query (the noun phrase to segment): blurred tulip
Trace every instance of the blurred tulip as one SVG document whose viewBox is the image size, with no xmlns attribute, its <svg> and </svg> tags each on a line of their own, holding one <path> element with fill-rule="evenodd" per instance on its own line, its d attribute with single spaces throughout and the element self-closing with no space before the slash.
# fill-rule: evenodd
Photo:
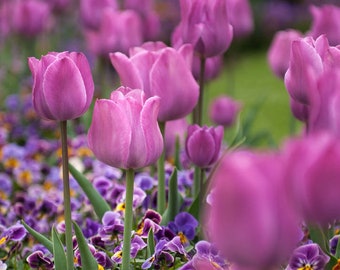
<svg viewBox="0 0 340 270">
<path fill-rule="evenodd" d="M 340 44 L 340 7 L 334 5 L 328 4 L 329 5 L 315 6 L 313 5 L 309 8 L 312 15 L 312 23 L 310 31 L 307 33 L 315 39 L 324 33 L 326 35 L 329 41 L 330 45 L 335 46 Z"/>
<path fill-rule="evenodd" d="M 194 46 L 194 50 L 206 58 L 222 54 L 229 48 L 233 35 L 233 29 L 230 23 L 227 10 L 227 1 L 223 0 L 212 0 L 208 1 L 194 0 L 180 0 L 181 14 L 181 20 L 180 22 L 174 31 L 172 37 L 172 44 L 176 49 L 183 44 L 188 43 L 192 44 Z"/>
<path fill-rule="evenodd" d="M 229 127 L 234 123 L 238 113 L 241 108 L 241 104 L 240 103 L 225 95 L 221 95 L 213 100 L 209 108 L 209 115 L 211 119 L 214 124 L 221 125 L 225 127 Z"/>
<path fill-rule="evenodd" d="M 39 60 L 33 57 L 29 58 L 28 63 L 34 79 L 33 90 L 33 105 L 37 114 L 44 119 L 63 121 L 73 119 L 81 116 L 87 111 L 92 101 L 94 90 L 94 84 L 89 64 L 86 58 L 82 53 L 72 52 L 62 52 L 60 53 L 50 52 Z"/>
<path fill-rule="evenodd" d="M 254 25 L 252 12 L 250 4 L 248 0 L 228 0 L 227 3 L 227 9 L 230 20 L 230 22 L 233 27 L 234 38 L 235 37 L 241 37 L 246 36 L 252 32 L 254 28 Z"/>
<path fill-rule="evenodd" d="M 223 57 L 222 55 L 218 55 L 218 56 L 207 58 L 205 62 L 205 69 L 204 80 L 207 81 L 211 80 L 217 77 L 220 73 L 223 67 Z M 200 63 L 201 65 L 200 58 L 196 55 L 194 55 L 192 67 L 192 72 L 195 78 L 198 80 L 200 75 Z"/>
<path fill-rule="evenodd" d="M 302 33 L 293 29 L 289 29 L 291 30 L 278 31 L 275 35 L 271 43 L 267 56 L 269 65 L 271 69 L 277 77 L 283 79 L 286 72 L 289 66 L 291 47 L 292 41 L 297 40 L 302 38 Z"/>
<path fill-rule="evenodd" d="M 262 270 L 277 267 L 289 256 L 300 239 L 301 233 L 299 227 L 299 221 L 293 208 L 288 204 L 286 195 L 282 193 L 282 164 L 279 157 L 273 154 L 257 154 L 245 151 L 239 151 L 224 156 L 211 178 L 210 204 L 206 210 L 205 230 L 209 239 L 231 263 L 235 263 L 244 269 Z"/>
<path fill-rule="evenodd" d="M 285 85 L 291 97 L 301 103 L 305 104 L 309 104 L 312 97 L 310 96 L 315 95 L 317 84 L 317 79 L 319 75 L 323 72 L 323 65 L 321 56 L 318 52 L 318 45 L 323 40 L 318 38 L 315 42 L 310 36 L 305 38 L 293 41 L 291 47 L 290 60 L 290 64 L 284 79 Z"/>
<path fill-rule="evenodd" d="M 38 35 L 47 30 L 51 23 L 51 12 L 50 8 L 48 4 L 44 2 L 36 0 L 18 0 L 13 3 L 12 8 L 12 16 L 11 14 L 12 22 L 12 26 L 13 30 L 17 33 L 25 36 L 30 37 Z"/>
<path fill-rule="evenodd" d="M 147 97 L 158 96 L 161 98 L 161 102 L 158 120 L 162 122 L 182 118 L 189 114 L 193 109 L 198 101 L 199 87 L 191 72 L 192 48 L 189 44 L 182 46 L 178 51 L 170 47 L 161 42 L 148 42 L 139 47 L 135 47 L 130 50 L 130 58 L 119 52 L 110 54 L 112 64 L 119 75 L 122 85 L 134 88 L 138 88 L 143 90 Z"/>
<path fill-rule="evenodd" d="M 0 46 L 5 39 L 9 33 L 10 31 L 10 11 L 11 7 L 8 0 L 7 2 L 7 0 L 3 2 L 0 2 Z"/>
<path fill-rule="evenodd" d="M 141 22 L 138 15 L 133 10 L 123 11 L 118 11 L 108 8 L 103 11 L 99 27 L 95 30 L 89 30 L 85 32 L 86 39 L 89 50 L 96 55 L 103 56 L 107 56 L 111 52 L 120 52 L 127 53 L 130 47 L 139 45 L 142 43 Z"/>
<path fill-rule="evenodd" d="M 111 9 L 116 10 L 118 9 L 118 5 L 116 0 L 81 0 L 80 3 L 80 17 L 81 21 L 86 28 L 95 29 L 97 29 L 100 25 L 101 20 L 103 15 L 103 11 L 108 8 Z"/>
<path fill-rule="evenodd" d="M 130 9 L 136 11 L 139 15 L 141 19 L 143 27 L 142 28 L 142 32 L 143 40 L 147 40 L 148 41 L 157 39 L 160 33 L 160 26 L 161 28 L 160 22 L 160 18 L 158 14 L 155 10 L 155 1 L 153 0 L 124 0 L 124 8 L 126 9 Z"/>
<path fill-rule="evenodd" d="M 188 131 L 185 148 L 187 155 L 192 162 L 197 166 L 203 168 L 209 167 L 216 162 L 219 157 L 223 136 L 224 131 L 222 126 L 214 127 L 201 127 L 197 125 L 192 125 L 188 127 Z"/>
<path fill-rule="evenodd" d="M 302 217 L 308 222 L 319 223 L 325 226 L 340 218 L 340 198 L 338 192 L 340 185 L 340 169 L 339 165 L 340 159 L 340 144 L 338 138 L 326 133 L 309 135 L 301 139 L 296 139 L 287 143 L 283 151 L 285 159 L 285 176 L 287 193 L 291 198 L 291 202 L 299 211 Z"/>
<path fill-rule="evenodd" d="M 134 169 L 144 167 L 155 163 L 163 151 L 163 139 L 157 121 L 157 117 L 160 103 L 158 97 L 152 97 L 145 99 L 144 92 L 140 90 L 133 90 L 127 87 L 121 87 L 111 93 L 110 99 L 100 99 L 96 101 L 94 109 L 92 122 L 88 134 L 88 140 L 90 148 L 99 160 L 111 166 L 126 169 Z"/>
<path fill-rule="evenodd" d="M 188 126 L 188 122 L 185 117 L 177 120 L 167 121 L 166 123 L 164 139 L 165 143 L 165 148 L 166 156 L 169 157 L 174 155 L 175 153 L 176 138 L 178 137 L 180 145 L 184 147 L 185 141 L 185 137 L 187 130 Z"/>
</svg>

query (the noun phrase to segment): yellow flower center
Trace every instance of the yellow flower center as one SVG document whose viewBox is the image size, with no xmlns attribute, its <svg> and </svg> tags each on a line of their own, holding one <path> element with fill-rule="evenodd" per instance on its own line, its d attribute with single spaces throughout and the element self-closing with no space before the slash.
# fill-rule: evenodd
<svg viewBox="0 0 340 270">
<path fill-rule="evenodd" d="M 298 270 L 313 270 L 313 266 L 309 264 L 308 264 L 304 265 L 304 266 L 297 269 Z"/>
<path fill-rule="evenodd" d="M 8 158 L 5 162 L 4 164 L 5 168 L 14 169 L 12 168 L 17 168 L 20 164 L 19 160 L 16 159 L 16 158 L 10 157 L 12 158 Z"/>
<path fill-rule="evenodd" d="M 187 237 L 182 233 L 184 232 L 179 232 L 178 235 L 180 238 L 181 243 L 184 244 L 188 242 L 188 241 Z"/>
<path fill-rule="evenodd" d="M 3 236 L 0 240 L 0 245 L 3 245 L 7 240 L 8 239 L 6 235 L 4 238 Z"/>
<path fill-rule="evenodd" d="M 121 203 L 117 205 L 115 210 L 118 211 L 125 211 L 125 203 Z"/>
</svg>

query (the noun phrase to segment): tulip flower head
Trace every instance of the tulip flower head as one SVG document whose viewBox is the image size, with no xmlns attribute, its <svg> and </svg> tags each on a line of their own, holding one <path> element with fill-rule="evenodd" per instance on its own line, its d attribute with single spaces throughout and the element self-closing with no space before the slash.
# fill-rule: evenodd
<svg viewBox="0 0 340 270">
<path fill-rule="evenodd" d="M 210 105 L 209 111 L 210 117 L 213 122 L 218 125 L 221 125 L 225 127 L 229 127 L 234 123 L 238 113 L 242 105 L 238 102 L 225 95 L 220 95 L 222 96 L 217 97 Z"/>
<path fill-rule="evenodd" d="M 89 64 L 84 54 L 76 52 L 64 52 L 58 53 L 54 52 L 50 52 L 39 60 L 33 57 L 29 58 L 28 63 L 34 79 L 33 86 L 33 105 L 37 114 L 44 119 L 61 121 L 73 119 L 77 118 L 84 114 L 88 109 L 92 101 L 94 90 L 94 84 Z"/>
<path fill-rule="evenodd" d="M 159 96 L 161 105 L 158 117 L 159 121 L 164 122 L 177 119 L 182 118 L 189 114 L 197 104 L 199 93 L 199 87 L 191 72 L 191 64 L 193 52 L 192 46 L 188 44 L 184 45 L 178 50 L 167 46 L 161 42 L 148 42 L 139 47 L 130 48 L 130 57 L 118 52 L 110 54 L 111 62 L 119 75 L 122 85 L 134 88 L 142 89 L 145 93 L 146 97 Z"/>
<path fill-rule="evenodd" d="M 282 263 L 291 253 L 300 239 L 299 221 L 293 208 L 288 204 L 287 197 L 282 194 L 282 164 L 278 156 L 271 154 L 257 154 L 246 151 L 239 151 L 224 156 L 211 178 L 211 192 L 209 198 L 209 205 L 206 210 L 205 230 L 208 238 L 221 252 L 225 258 L 241 267 L 257 270 L 270 269 Z"/>
<path fill-rule="evenodd" d="M 133 90 L 127 87 L 121 87 L 111 93 L 110 99 L 98 99 L 95 104 L 92 122 L 88 134 L 88 140 L 90 148 L 99 160 L 111 166 L 126 169 L 135 169 L 150 165 L 157 161 L 163 150 L 163 139 L 158 124 L 157 119 L 160 103 L 159 97 L 153 97 L 146 99 L 143 91 L 138 89 Z"/>
<path fill-rule="evenodd" d="M 224 131 L 222 126 L 214 127 L 206 127 L 208 126 L 201 127 L 195 124 L 188 127 L 188 132 L 186 142 L 186 152 L 190 160 L 197 166 L 203 168 L 208 167 L 215 163 L 219 156 L 223 137 Z"/>
<path fill-rule="evenodd" d="M 172 37 L 172 45 L 176 48 L 186 43 L 189 43 L 193 45 L 196 52 L 205 57 L 210 57 L 222 54 L 229 48 L 233 35 L 233 28 L 230 23 L 227 10 L 227 1 L 223 0 L 211 0 L 207 1 L 197 0 L 180 0 L 181 14 L 181 21 L 174 31 Z"/>
</svg>

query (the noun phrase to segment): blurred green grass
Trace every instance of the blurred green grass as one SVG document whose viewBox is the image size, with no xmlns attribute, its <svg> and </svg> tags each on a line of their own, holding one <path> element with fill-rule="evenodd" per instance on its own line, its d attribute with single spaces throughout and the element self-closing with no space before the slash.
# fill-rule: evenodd
<svg viewBox="0 0 340 270">
<path fill-rule="evenodd" d="M 226 65 L 221 75 L 216 79 L 208 84 L 206 88 L 205 111 L 205 122 L 209 121 L 207 117 L 207 109 L 210 102 L 217 96 L 221 94 L 226 94 L 241 102 L 243 105 L 240 117 L 241 124 L 245 123 L 248 117 L 254 117 L 249 131 L 246 135 L 249 145 L 260 147 L 274 147 L 279 146 L 282 142 L 299 128 L 299 124 L 293 118 L 290 111 L 289 102 L 289 97 L 285 89 L 283 81 L 278 78 L 273 74 L 268 65 L 265 51 L 256 52 L 234 55 L 227 57 L 225 61 Z M 235 132 L 235 128 L 226 131 L 226 138 L 230 140 Z M 249 143 L 250 138 L 255 139 L 256 136 L 256 142 Z"/>
</svg>

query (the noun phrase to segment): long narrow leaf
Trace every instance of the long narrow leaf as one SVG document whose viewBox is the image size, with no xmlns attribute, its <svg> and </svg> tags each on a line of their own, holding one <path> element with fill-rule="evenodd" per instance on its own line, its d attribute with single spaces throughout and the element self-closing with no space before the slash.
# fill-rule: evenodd
<svg viewBox="0 0 340 270">
<path fill-rule="evenodd" d="M 105 213 L 106 212 L 111 210 L 110 206 L 108 204 L 102 197 L 94 187 L 93 187 L 91 182 L 82 174 L 74 167 L 70 164 L 69 163 L 69 168 L 70 172 L 82 189 L 87 196 L 91 203 L 97 216 L 101 219 Z"/>
<path fill-rule="evenodd" d="M 74 221 L 73 223 L 75 232 L 77 240 L 80 253 L 82 266 L 82 270 L 94 270 L 98 269 L 98 264 L 96 260 L 90 250 L 87 242 L 79 226 Z"/>
<path fill-rule="evenodd" d="M 147 243 L 147 258 L 151 257 L 154 253 L 155 251 L 155 247 L 154 234 L 152 229 L 150 229 L 148 234 Z"/>
<path fill-rule="evenodd" d="M 55 270 L 66 270 L 67 268 L 67 261 L 65 252 L 64 247 L 57 232 L 55 228 L 53 226 L 52 230 L 52 234 L 53 250 L 54 260 Z"/>
<path fill-rule="evenodd" d="M 26 229 L 38 242 L 44 246 L 53 254 L 53 245 L 52 241 L 48 239 L 48 238 L 36 231 L 27 224 L 22 220 L 21 221 L 22 224 Z"/>
</svg>

